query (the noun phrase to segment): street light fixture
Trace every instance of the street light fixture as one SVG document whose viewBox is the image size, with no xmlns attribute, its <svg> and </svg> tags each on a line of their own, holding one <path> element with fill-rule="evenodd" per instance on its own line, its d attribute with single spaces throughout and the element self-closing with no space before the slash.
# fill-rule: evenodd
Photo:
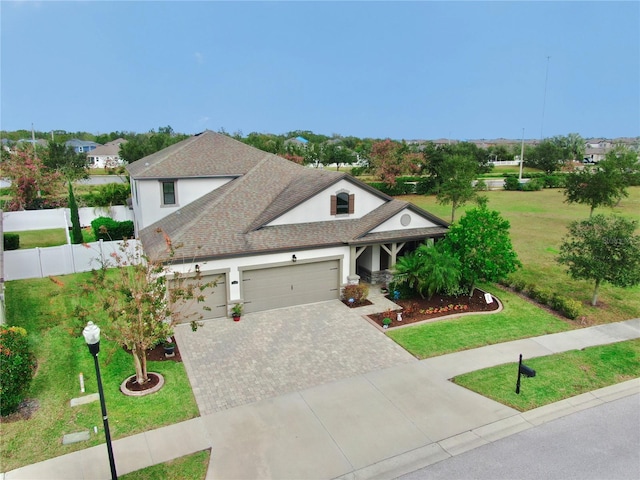
<svg viewBox="0 0 640 480">
<path fill-rule="evenodd" d="M 98 387 L 105 433 L 108 454 L 112 480 L 117 480 L 117 476 L 115 462 L 113 453 L 107 414 L 103 390 L 98 359 L 98 355 L 100 348 L 100 328 L 92 322 L 89 321 L 83 331 L 83 335 L 88 346 L 90 352 L 94 359 Z"/>
</svg>

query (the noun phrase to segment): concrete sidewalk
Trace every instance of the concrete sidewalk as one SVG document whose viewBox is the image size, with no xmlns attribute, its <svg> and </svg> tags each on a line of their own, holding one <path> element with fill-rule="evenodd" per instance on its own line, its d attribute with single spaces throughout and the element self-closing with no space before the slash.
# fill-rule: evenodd
<svg viewBox="0 0 640 480">
<path fill-rule="evenodd" d="M 177 424 L 117 440 L 113 444 L 118 473 L 123 474 L 205 449 L 213 448 L 207 479 L 318 478 L 362 479 L 375 477 L 392 478 L 565 415 L 615 399 L 640 392 L 640 379 L 636 379 L 522 413 L 469 391 L 448 381 L 453 376 L 486 367 L 516 361 L 520 353 L 529 358 L 631 339 L 640 338 L 640 319 L 504 343 L 456 353 L 364 374 L 270 399 L 218 412 Z M 106 479 L 110 476 L 105 444 L 7 472 L 4 479 Z"/>
</svg>

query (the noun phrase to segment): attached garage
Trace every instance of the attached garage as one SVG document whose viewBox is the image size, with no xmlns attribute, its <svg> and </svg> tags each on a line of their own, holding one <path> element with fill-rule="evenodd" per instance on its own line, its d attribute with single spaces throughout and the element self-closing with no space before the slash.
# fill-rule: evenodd
<svg viewBox="0 0 640 480">
<path fill-rule="evenodd" d="M 189 322 L 197 316 L 190 316 L 191 313 L 202 314 L 203 320 L 222 317 L 226 317 L 227 313 L 226 302 L 227 304 L 226 278 L 226 274 L 216 274 L 212 275 L 202 276 L 201 283 L 204 284 L 215 281 L 217 286 L 206 289 L 203 293 L 205 298 L 204 302 L 189 301 L 184 306 L 184 313 L 187 317 L 182 322 Z"/>
<path fill-rule="evenodd" d="M 306 263 L 294 263 L 284 266 L 246 270 L 242 271 L 242 285 L 245 309 L 247 313 L 303 304 L 325 301 L 339 298 L 340 288 L 340 259 Z"/>
</svg>

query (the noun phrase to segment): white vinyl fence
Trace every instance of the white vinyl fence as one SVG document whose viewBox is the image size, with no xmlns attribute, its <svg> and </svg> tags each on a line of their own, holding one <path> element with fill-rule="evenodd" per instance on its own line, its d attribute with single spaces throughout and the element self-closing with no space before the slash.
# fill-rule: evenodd
<svg viewBox="0 0 640 480">
<path fill-rule="evenodd" d="M 87 244 L 72 245 L 68 244 L 60 246 L 8 251 L 4 252 L 4 281 L 34 278 L 41 278 L 54 275 L 61 275 L 89 271 L 100 268 L 103 261 L 112 268 L 116 266 L 112 254 L 122 255 L 121 246 L 123 241 L 115 241 L 107 242 L 100 241 Z M 134 258 L 138 244 L 138 240 L 129 240 L 127 248 Z"/>
<path fill-rule="evenodd" d="M 71 226 L 70 211 L 67 207 L 58 209 L 33 210 L 9 212 L 3 212 L 3 228 L 4 232 L 15 232 L 31 230 L 51 229 L 60 228 L 67 229 Z M 99 217 L 109 217 L 117 221 L 133 220 L 133 211 L 125 206 L 114 206 L 112 207 L 84 207 L 79 209 L 80 223 L 82 227 L 90 226 L 92 220 Z"/>
</svg>

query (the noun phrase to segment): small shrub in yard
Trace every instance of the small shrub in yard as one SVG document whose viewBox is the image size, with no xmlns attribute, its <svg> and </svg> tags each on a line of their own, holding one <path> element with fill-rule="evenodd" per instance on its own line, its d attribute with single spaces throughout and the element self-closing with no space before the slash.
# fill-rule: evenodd
<svg viewBox="0 0 640 480">
<path fill-rule="evenodd" d="M 511 191 L 520 190 L 520 184 L 518 178 L 509 176 L 505 178 L 504 185 L 504 189 L 507 190 Z"/>
<path fill-rule="evenodd" d="M 342 300 L 347 301 L 353 299 L 355 305 L 362 304 L 367 298 L 369 293 L 369 289 L 367 285 L 363 284 L 357 284 L 353 285 L 347 285 L 343 288 L 342 295 Z"/>
<path fill-rule="evenodd" d="M 550 289 L 533 285 L 529 291 L 529 295 L 534 299 L 541 303 L 551 306 L 552 301 L 554 294 Z"/>
<path fill-rule="evenodd" d="M 569 319 L 574 320 L 580 316 L 582 309 L 581 303 L 575 300 L 565 297 L 558 295 L 554 295 L 552 301 L 551 307 Z"/>
<path fill-rule="evenodd" d="M 26 330 L 20 327 L 4 327 L 0 328 L 0 415 L 4 416 L 16 411 L 29 388 L 35 363 L 27 338 Z"/>
<path fill-rule="evenodd" d="M 4 250 L 6 251 L 19 249 L 20 238 L 18 233 L 4 233 L 3 238 Z"/>
<path fill-rule="evenodd" d="M 96 240 L 111 241 L 121 240 L 124 238 L 133 238 L 134 234 L 134 227 L 132 221 L 128 221 L 118 222 L 108 217 L 98 217 L 91 222 L 91 224 Z"/>
<path fill-rule="evenodd" d="M 542 189 L 544 185 L 543 181 L 537 178 L 533 178 L 529 182 L 522 184 L 522 188 L 520 188 L 524 191 L 537 191 L 542 190 Z"/>
</svg>

